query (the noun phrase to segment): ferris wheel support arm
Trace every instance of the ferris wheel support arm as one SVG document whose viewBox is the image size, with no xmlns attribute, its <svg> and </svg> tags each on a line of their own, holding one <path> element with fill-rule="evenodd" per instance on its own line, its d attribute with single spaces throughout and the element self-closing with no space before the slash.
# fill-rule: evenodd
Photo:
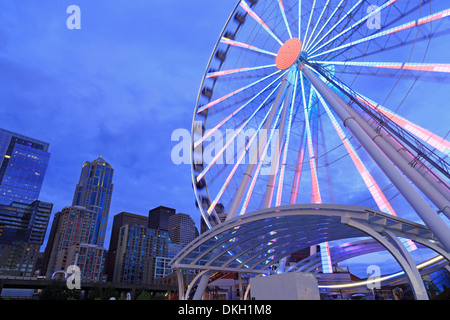
<svg viewBox="0 0 450 320">
<path fill-rule="evenodd" d="M 408 278 L 415 296 L 416 300 L 428 300 L 428 296 L 422 279 L 414 263 L 411 264 L 412 259 L 405 258 L 405 256 L 409 256 L 409 253 L 403 248 L 401 244 L 397 239 L 393 240 L 396 237 L 392 234 L 386 235 L 389 239 L 389 235 L 392 235 L 393 239 L 390 239 L 394 244 L 384 237 L 379 233 L 370 228 L 365 225 L 350 218 L 343 218 L 343 222 L 348 225 L 356 228 L 366 233 L 375 239 L 387 249 L 392 255 L 402 268 Z"/>
<path fill-rule="evenodd" d="M 365 127 L 369 130 L 368 125 L 362 121 L 358 124 L 357 119 L 361 119 L 358 115 L 352 116 L 346 103 L 336 95 L 324 82 L 320 80 L 306 67 L 302 66 L 302 72 L 328 103 L 358 140 L 368 153 L 391 181 L 410 204 L 422 220 L 431 230 L 447 251 L 450 251 L 450 229 L 440 218 L 437 214 L 413 187 L 402 173 L 395 167 L 390 158 L 381 151 L 373 139 L 377 135 L 375 132 L 371 138 L 362 127 Z M 395 151 L 394 159 L 400 157 Z M 414 170 L 411 166 L 406 171 Z"/>
<path fill-rule="evenodd" d="M 378 185 L 364 164 L 359 157 L 356 151 L 351 142 L 345 134 L 340 125 L 332 113 L 330 109 L 319 93 L 314 89 L 325 110 L 343 143 L 361 177 L 363 180 L 376 203 L 380 211 L 389 213 L 394 216 L 398 216 L 395 211 Z M 405 246 L 410 250 L 414 250 L 418 248 L 409 238 L 404 240 Z"/>
<path fill-rule="evenodd" d="M 251 155 L 251 159 L 249 164 L 247 167 L 233 201 L 226 219 L 228 220 L 236 216 L 238 207 L 242 200 L 247 187 L 256 165 L 256 160 L 258 157 L 258 150 L 254 150 L 253 154 Z M 281 102 L 284 95 L 286 91 L 286 87 L 288 83 L 287 79 L 288 75 L 286 74 L 283 78 L 280 88 L 271 111 L 267 120 L 264 126 L 264 129 L 268 129 L 272 123 L 277 109 Z"/>
<path fill-rule="evenodd" d="M 424 177 L 422 173 L 410 165 L 410 161 L 406 160 L 412 156 L 407 152 L 403 146 L 399 147 L 399 142 L 395 143 L 390 137 L 387 137 L 383 130 L 377 130 L 378 125 L 369 119 L 367 118 L 361 118 L 352 108 L 347 107 L 351 116 L 354 117 L 359 124 L 369 136 L 372 136 L 376 144 L 394 163 L 430 200 L 436 205 L 440 212 L 443 212 L 446 216 L 450 216 L 450 203 L 446 197 L 436 188 L 434 183 L 432 183 Z M 337 98 L 340 99 L 335 92 L 330 89 L 331 94 Z"/>
<path fill-rule="evenodd" d="M 293 184 L 291 193 L 290 204 L 296 204 L 298 196 L 299 185 L 301 177 L 303 165 L 303 161 L 305 152 L 306 138 L 306 127 L 304 126 L 302 137 L 300 140 L 301 142 L 297 160 Z"/>
<path fill-rule="evenodd" d="M 275 146 L 277 149 L 273 151 L 271 162 L 271 167 L 265 195 L 263 208 L 269 208 L 272 201 L 276 178 L 278 170 L 278 166 L 280 161 L 280 157 L 282 152 L 282 139 L 284 131 L 286 121 L 287 113 L 288 108 L 289 110 L 291 96 L 293 93 L 293 85 L 289 93 L 288 91 L 285 98 L 284 107 L 280 123 L 279 129 L 278 140 Z"/>
<path fill-rule="evenodd" d="M 284 180 L 284 175 L 286 167 L 287 162 L 287 158 L 290 140 L 290 136 L 292 127 L 293 115 L 296 93 L 297 86 L 299 73 L 297 71 L 295 78 L 294 86 L 293 89 L 293 93 L 291 101 L 291 107 L 290 114 L 288 122 L 288 129 L 286 137 L 285 147 L 282 161 L 281 165 L 279 181 L 278 186 L 276 202 L 276 206 L 280 206 L 281 204 L 281 198 Z"/>
</svg>

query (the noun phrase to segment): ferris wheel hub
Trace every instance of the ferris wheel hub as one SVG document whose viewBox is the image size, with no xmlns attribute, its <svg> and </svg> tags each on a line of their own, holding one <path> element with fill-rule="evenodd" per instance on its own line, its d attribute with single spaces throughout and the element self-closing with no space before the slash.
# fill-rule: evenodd
<svg viewBox="0 0 450 320">
<path fill-rule="evenodd" d="M 291 38 L 290 40 L 286 41 L 280 49 L 277 54 L 276 61 L 276 65 L 279 70 L 285 70 L 289 68 L 296 63 L 300 56 L 301 52 L 301 41 L 297 38 Z"/>
</svg>

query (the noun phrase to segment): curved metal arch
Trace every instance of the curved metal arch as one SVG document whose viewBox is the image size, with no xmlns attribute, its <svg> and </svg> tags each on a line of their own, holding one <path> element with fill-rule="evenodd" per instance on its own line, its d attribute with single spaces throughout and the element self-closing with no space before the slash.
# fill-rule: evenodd
<svg viewBox="0 0 450 320">
<path fill-rule="evenodd" d="M 231 219 L 219 225 L 200 236 L 183 249 L 170 263 L 173 268 L 180 268 L 204 270 L 219 270 L 227 272 L 268 273 L 267 267 L 273 262 L 298 250 L 299 246 L 307 247 L 312 243 L 320 243 L 324 241 L 368 236 L 376 240 L 397 260 L 412 284 L 417 299 L 425 299 L 426 297 L 418 277 L 416 266 L 411 264 L 412 259 L 408 258 L 405 253 L 394 244 L 386 239 L 383 231 L 387 231 L 391 237 L 402 237 L 411 239 L 429 247 L 440 253 L 444 253 L 444 257 L 448 258 L 448 254 L 440 247 L 438 242 L 428 228 L 420 224 L 386 214 L 382 212 L 365 207 L 343 205 L 315 204 L 276 207 L 258 211 Z M 237 257 L 232 255 L 231 251 L 239 249 L 240 245 L 244 251 L 249 253 L 238 266 L 232 263 Z M 278 239 L 282 240 L 276 246 L 270 247 L 274 250 L 267 254 L 267 243 Z M 212 259 L 204 264 L 200 257 Z M 253 265 L 249 267 L 245 264 L 253 261 Z M 257 234 L 248 235 L 251 230 Z M 318 229 L 324 229 L 321 234 Z M 279 235 L 277 230 L 283 230 Z M 239 257 L 244 255 L 239 251 Z"/>
<path fill-rule="evenodd" d="M 180 264 L 182 260 L 188 258 L 192 260 L 201 255 L 205 256 L 205 252 L 210 253 L 213 249 L 217 247 L 217 238 L 225 237 L 229 240 L 235 238 L 236 234 L 233 234 L 237 227 L 241 228 L 250 223 L 268 223 L 273 222 L 284 217 L 294 217 L 303 216 L 299 223 L 311 220 L 317 224 L 321 222 L 330 222 L 336 225 L 342 225 L 341 218 L 346 217 L 369 223 L 372 227 L 380 230 L 386 228 L 391 230 L 398 236 L 409 238 L 414 238 L 419 237 L 436 241 L 429 229 L 422 225 L 415 223 L 374 210 L 370 208 L 345 205 L 335 205 L 323 204 L 319 205 L 313 204 L 306 205 L 299 205 L 285 206 L 261 210 L 231 219 L 225 223 L 219 225 L 203 234 L 188 245 L 172 259 L 171 265 Z M 356 237 L 361 236 L 366 237 L 367 235 L 362 232 L 356 232 L 354 231 L 349 234 L 340 236 L 341 239 Z M 256 242 L 251 244 L 255 247 L 261 243 Z M 347 228 L 341 231 L 348 231 L 354 228 Z M 292 223 L 297 219 L 289 218 Z M 223 245 L 227 245 L 227 241 L 222 241 Z M 197 250 L 201 247 L 200 254 Z M 329 219 L 334 217 L 334 221 Z M 195 265 L 190 262 L 193 267 Z"/>
</svg>

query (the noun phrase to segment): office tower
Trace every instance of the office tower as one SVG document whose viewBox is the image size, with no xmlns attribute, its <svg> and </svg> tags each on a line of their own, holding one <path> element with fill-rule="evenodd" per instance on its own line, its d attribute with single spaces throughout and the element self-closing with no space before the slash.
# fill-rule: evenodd
<svg viewBox="0 0 450 320">
<path fill-rule="evenodd" d="M 168 224 L 169 218 L 170 216 L 175 214 L 176 213 L 175 209 L 170 208 L 162 206 L 160 206 L 153 209 L 149 210 L 148 223 L 148 228 L 156 229 L 166 231 L 168 231 Z"/>
<path fill-rule="evenodd" d="M 168 225 L 169 229 L 169 235 L 171 243 L 175 244 L 179 244 L 183 246 L 187 245 L 189 243 L 195 239 L 199 234 L 194 222 L 190 216 L 186 214 L 178 213 L 169 217 Z"/>
<path fill-rule="evenodd" d="M 105 273 L 107 277 L 107 281 L 112 281 L 114 274 L 114 264 L 116 256 L 119 236 L 120 228 L 125 225 L 136 225 L 147 226 L 148 220 L 147 216 L 143 216 L 126 212 L 122 212 L 114 216 L 114 218 L 111 232 L 109 248 L 105 265 Z"/>
<path fill-rule="evenodd" d="M 49 144 L 38 140 L 2 129 L 0 129 L 0 204 L 8 205 L 13 202 L 18 202 L 27 204 L 31 204 L 33 201 L 38 200 L 50 157 L 50 153 L 48 152 Z"/>
<path fill-rule="evenodd" d="M 87 210 L 86 208 L 75 206 L 66 207 L 55 215 L 47 246 L 44 254 L 46 257 L 47 264 L 46 277 L 50 278 L 53 273 L 58 270 L 66 270 L 69 265 L 67 259 L 70 247 L 85 244 L 91 244 L 95 233 L 95 224 L 97 213 L 92 210 Z"/>
<path fill-rule="evenodd" d="M 54 215 L 50 230 L 50 232 L 47 241 L 46 247 L 45 247 L 42 261 L 42 265 L 40 273 L 41 275 L 46 276 L 47 274 L 47 270 L 49 269 L 53 270 L 54 264 L 54 259 L 51 264 L 50 262 L 50 258 L 55 241 L 58 241 L 59 237 L 59 235 L 57 232 L 58 227 L 60 223 L 59 218 L 60 220 L 61 212 L 59 211 L 54 214 Z"/>
<path fill-rule="evenodd" d="M 36 200 L 30 204 L 26 204 L 18 202 L 13 202 L 9 205 L 0 205 L 0 274 L 6 275 L 25 276 L 31 276 L 33 275 L 40 248 L 43 243 L 51 213 L 53 204 Z"/>
<path fill-rule="evenodd" d="M 113 282 L 127 283 L 132 284 L 149 284 L 154 282 L 155 276 L 155 265 L 156 257 L 163 256 L 167 256 L 168 252 L 169 242 L 168 232 L 160 230 L 153 229 L 138 225 L 131 226 L 129 225 L 123 225 L 120 229 L 114 271 Z"/>
<path fill-rule="evenodd" d="M 103 246 L 105 238 L 107 224 L 111 201 L 111 197 L 113 188 L 112 180 L 114 171 L 109 163 L 107 163 L 101 156 L 92 162 L 87 162 L 83 165 L 79 181 L 76 187 L 72 205 L 84 207 L 95 212 L 96 214 L 95 223 L 95 230 L 92 241 L 88 243 Z"/>
</svg>

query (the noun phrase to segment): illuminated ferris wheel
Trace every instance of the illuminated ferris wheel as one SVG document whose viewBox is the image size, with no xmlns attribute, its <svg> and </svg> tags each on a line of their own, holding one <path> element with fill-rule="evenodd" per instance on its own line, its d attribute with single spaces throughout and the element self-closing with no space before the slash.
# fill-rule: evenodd
<svg viewBox="0 0 450 320">
<path fill-rule="evenodd" d="M 448 86 L 450 75 L 447 40 L 450 29 L 450 9 L 447 1 L 417 0 L 413 1 L 397 0 L 364 1 L 360 0 L 243 0 L 238 3 L 228 19 L 209 60 L 198 95 L 192 126 L 192 177 L 198 205 L 209 228 L 255 211 L 299 204 L 336 204 L 365 206 L 390 215 L 423 223 L 431 230 L 446 251 L 450 250 L 449 228 L 445 219 L 450 218 L 450 168 L 448 161 L 450 142 L 446 139 L 449 129 Z M 405 239 L 404 243 L 410 251 L 417 248 L 413 241 Z M 325 242 L 320 245 L 329 256 L 329 243 Z"/>
</svg>

